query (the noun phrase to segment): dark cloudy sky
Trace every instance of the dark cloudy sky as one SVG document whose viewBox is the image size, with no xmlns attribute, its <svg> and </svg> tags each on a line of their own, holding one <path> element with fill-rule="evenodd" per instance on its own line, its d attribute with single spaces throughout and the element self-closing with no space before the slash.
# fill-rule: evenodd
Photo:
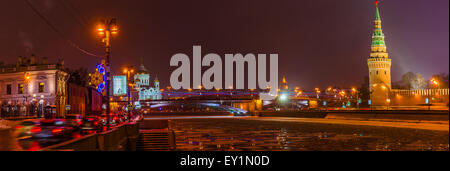
<svg viewBox="0 0 450 171">
<path fill-rule="evenodd" d="M 369 55 L 375 8 L 373 0 L 232 0 L 225 1 L 197 0 L 40 0 L 29 0 L 65 37 L 89 52 L 102 55 L 102 46 L 95 33 L 95 23 L 101 17 L 117 17 L 120 27 L 120 33 L 112 42 L 112 65 L 116 71 L 127 64 L 138 65 L 140 56 L 145 59 L 145 64 L 153 76 L 157 74 L 163 87 L 168 85 L 170 73 L 169 66 L 170 57 L 177 53 L 185 53 L 191 56 L 193 45 L 201 45 L 203 54 L 214 52 L 222 55 L 226 53 L 279 53 L 279 76 L 286 75 L 290 85 L 311 89 L 316 86 L 325 87 L 330 85 L 353 86 L 359 85 L 368 72 L 366 61 Z M 384 31 L 389 52 L 393 62 L 392 72 L 393 80 L 399 80 L 402 74 L 409 71 L 421 73 L 428 77 L 435 73 L 449 72 L 449 0 L 385 0 L 380 5 Z M 0 0 L 0 19 L 2 23 L 0 29 L 0 61 L 7 63 L 15 62 L 17 56 L 29 56 L 32 52 L 39 56 L 45 56 L 54 61 L 58 58 L 64 58 L 67 66 L 72 68 L 83 67 L 93 68 L 100 59 L 86 55 L 70 45 L 39 18 L 23 0 Z"/>
</svg>

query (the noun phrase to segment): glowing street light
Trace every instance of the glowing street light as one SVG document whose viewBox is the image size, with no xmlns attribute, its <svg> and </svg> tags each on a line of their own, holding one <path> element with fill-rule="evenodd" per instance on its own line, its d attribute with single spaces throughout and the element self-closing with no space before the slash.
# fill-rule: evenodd
<svg viewBox="0 0 450 171">
<path fill-rule="evenodd" d="M 24 78 L 27 83 L 31 78 L 30 73 L 26 72 L 28 73 L 25 73 Z"/>
<path fill-rule="evenodd" d="M 100 35 L 105 46 L 105 51 L 106 63 L 105 61 L 106 69 L 106 100 L 107 98 L 106 106 L 107 126 L 107 130 L 109 130 L 110 124 L 110 77 L 110 51 L 111 45 L 110 47 L 110 42 L 112 35 L 114 35 L 118 33 L 118 27 L 116 21 L 116 19 L 112 18 L 114 19 L 103 21 L 99 24 L 96 30 L 97 30 L 99 35 Z"/>
<path fill-rule="evenodd" d="M 392 100 L 388 98 L 387 100 L 386 98 L 387 106 L 387 110 L 389 110 L 390 105 L 391 101 Z"/>
<path fill-rule="evenodd" d="M 434 78 L 433 77 L 430 81 L 432 85 L 439 86 L 439 82 Z"/>
<path fill-rule="evenodd" d="M 130 67 L 126 67 L 123 69 L 123 73 L 126 74 L 126 78 L 129 83 L 127 87 L 127 106 L 131 106 L 132 105 L 131 98 L 131 89 L 133 89 L 135 85 L 136 84 L 132 83 L 131 76 L 134 72 L 134 67 L 132 66 Z M 131 121 L 131 110 L 129 109 L 127 110 L 128 116 L 128 120 Z"/>
</svg>

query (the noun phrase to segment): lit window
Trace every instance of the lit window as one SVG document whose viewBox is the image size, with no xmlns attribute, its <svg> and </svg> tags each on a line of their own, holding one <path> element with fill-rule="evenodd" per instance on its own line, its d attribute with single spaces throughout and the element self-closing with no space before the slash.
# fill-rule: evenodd
<svg viewBox="0 0 450 171">
<path fill-rule="evenodd" d="M 41 82 L 40 84 L 39 82 L 39 86 L 38 89 L 39 87 L 38 91 L 39 93 L 43 93 L 44 92 L 44 88 L 45 84 Z"/>
<path fill-rule="evenodd" d="M 23 89 L 24 85 L 22 84 L 18 84 L 18 94 L 23 94 Z"/>
</svg>

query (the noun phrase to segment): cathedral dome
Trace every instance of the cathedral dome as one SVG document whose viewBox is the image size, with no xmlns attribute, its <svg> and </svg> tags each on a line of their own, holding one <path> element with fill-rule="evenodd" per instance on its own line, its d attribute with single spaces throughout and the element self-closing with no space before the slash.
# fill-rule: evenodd
<svg viewBox="0 0 450 171">
<path fill-rule="evenodd" d="M 137 72 L 137 74 L 148 74 L 148 71 L 143 64 L 141 64 Z"/>
<path fill-rule="evenodd" d="M 137 74 L 149 74 L 148 70 L 146 68 L 143 63 L 143 59 L 141 56 L 140 60 L 140 64 L 139 68 L 137 72 Z"/>
</svg>

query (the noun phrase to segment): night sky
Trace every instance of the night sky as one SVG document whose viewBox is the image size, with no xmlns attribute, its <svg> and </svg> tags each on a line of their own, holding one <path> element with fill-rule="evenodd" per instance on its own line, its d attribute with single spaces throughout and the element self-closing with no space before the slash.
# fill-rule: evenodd
<svg viewBox="0 0 450 171">
<path fill-rule="evenodd" d="M 34 13 L 24 0 L 0 0 L 0 20 L 2 21 L 0 29 L 0 61 L 7 63 L 15 63 L 18 56 L 28 56 L 33 53 L 40 57 L 47 56 L 51 62 L 63 57 L 68 68 L 88 67 L 91 72 L 101 59 L 84 54 L 65 41 L 71 40 L 84 49 L 95 54 L 103 55 L 102 45 L 95 32 L 96 22 L 103 17 L 117 17 L 120 31 L 112 43 L 112 68 L 117 72 L 127 64 L 138 65 L 140 56 L 144 58 L 144 63 L 150 71 L 152 81 L 156 74 L 164 87 L 168 85 L 170 73 L 174 68 L 168 69 L 171 56 L 177 53 L 185 53 L 192 57 L 192 45 L 202 45 L 202 54 L 216 53 L 224 57 L 224 53 L 254 53 L 279 53 L 279 81 L 284 74 L 290 86 L 299 86 L 305 89 L 311 89 L 317 86 L 323 88 L 330 86 L 359 86 L 368 73 L 367 60 L 369 56 L 375 6 L 373 0 L 306 0 L 278 1 L 256 0 L 252 1 L 236 0 L 221 1 L 201 0 L 139 0 L 30 0 L 37 9 L 63 34 L 64 38 L 54 31 Z M 402 74 L 409 71 L 421 73 L 427 78 L 434 74 L 449 71 L 449 0 L 383 0 L 380 5 L 383 30 L 386 37 L 387 48 L 393 61 L 392 72 L 393 81 L 400 80 Z"/>
</svg>

